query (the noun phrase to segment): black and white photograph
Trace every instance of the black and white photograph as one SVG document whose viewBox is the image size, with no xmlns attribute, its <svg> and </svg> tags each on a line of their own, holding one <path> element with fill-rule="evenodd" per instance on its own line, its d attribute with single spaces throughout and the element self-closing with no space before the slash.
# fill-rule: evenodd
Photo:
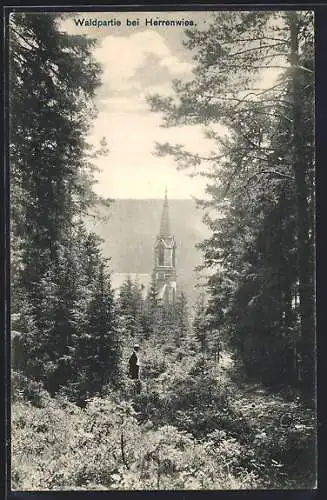
<svg viewBox="0 0 327 500">
<path fill-rule="evenodd" d="M 304 10 L 129 11 L 35 11 L 18 8 L 8 14 L 8 82 L 10 214 L 10 437 L 11 491 L 264 490 L 317 489 L 315 163 L 315 12 Z"/>
</svg>

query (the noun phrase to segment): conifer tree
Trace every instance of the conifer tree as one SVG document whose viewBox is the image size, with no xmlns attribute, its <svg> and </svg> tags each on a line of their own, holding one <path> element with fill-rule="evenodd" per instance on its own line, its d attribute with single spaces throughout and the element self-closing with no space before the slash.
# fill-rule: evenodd
<svg viewBox="0 0 327 500">
<path fill-rule="evenodd" d="M 98 275 L 95 283 L 94 294 L 90 302 L 87 313 L 87 330 L 89 339 L 86 343 L 87 356 L 82 356 L 82 363 L 86 363 L 88 377 L 89 375 L 88 386 L 91 393 L 100 391 L 106 384 L 117 385 L 119 376 L 119 364 L 120 358 L 117 327 L 116 322 L 112 289 L 111 290 L 110 278 L 106 271 L 103 263 L 101 263 L 98 270 Z"/>
<path fill-rule="evenodd" d="M 118 308 L 119 314 L 123 323 L 123 328 L 129 335 L 133 337 L 137 336 L 140 331 L 140 327 L 143 304 L 143 301 L 141 288 L 137 283 L 132 281 L 129 276 L 126 281 L 121 286 L 119 291 Z"/>
<path fill-rule="evenodd" d="M 181 145 L 157 144 L 158 155 L 172 154 L 180 168 L 187 168 L 208 178 L 207 193 L 210 199 L 200 203 L 207 211 L 205 219 L 213 235 L 201 244 L 207 266 L 215 270 L 208 282 L 212 296 L 211 308 L 221 326 L 228 329 L 250 371 L 270 383 L 275 383 L 282 373 L 289 372 L 288 363 L 283 353 L 292 350 L 303 358 L 304 370 L 303 391 L 310 399 L 313 395 L 314 375 L 314 333 L 313 238 L 314 188 L 313 93 L 314 86 L 313 47 L 313 13 L 309 12 L 221 12 L 213 14 L 212 21 L 206 30 L 186 30 L 186 46 L 193 52 L 195 65 L 192 78 L 189 82 L 174 81 L 176 99 L 151 96 L 149 101 L 153 111 L 164 113 L 164 126 L 203 124 L 206 135 L 216 144 L 216 150 L 206 157 L 186 151 Z M 225 128 L 226 133 L 217 132 L 217 124 Z M 261 80 L 264 75 L 270 75 L 269 84 Z M 283 380 L 287 383 L 293 379 L 290 375 Z M 254 366 L 254 359 L 262 361 Z"/>
<path fill-rule="evenodd" d="M 195 310 L 195 314 L 193 322 L 193 329 L 195 334 L 195 338 L 196 338 L 200 346 L 200 348 L 203 354 L 208 351 L 209 341 L 209 332 L 207 314 L 207 308 L 205 298 L 203 292 L 199 298 L 196 305 Z"/>
<path fill-rule="evenodd" d="M 175 309 L 175 325 L 176 337 L 175 339 L 178 345 L 182 342 L 186 340 L 187 334 L 190 326 L 189 324 L 187 299 L 185 294 L 182 290 L 177 296 L 176 300 Z"/>
<path fill-rule="evenodd" d="M 70 36 L 61 31 L 59 25 L 61 16 L 56 14 L 12 13 L 10 19 L 9 33 L 10 41 L 10 136 L 12 287 L 12 328 L 18 332 L 17 341 L 24 353 L 17 366 L 29 376 L 42 381 L 52 394 L 65 387 L 73 393 L 72 385 L 80 384 L 81 373 L 91 367 L 87 363 L 95 343 L 104 343 L 101 356 L 109 356 L 106 336 L 115 336 L 114 315 L 111 311 L 110 283 L 101 270 L 103 264 L 98 240 L 95 235 L 87 232 L 81 219 L 99 199 L 92 190 L 94 168 L 90 160 L 94 154 L 86 142 L 86 137 L 96 112 L 93 101 L 102 71 L 91 55 L 95 41 L 83 36 Z M 93 373 L 87 372 L 88 380 L 99 378 L 100 384 L 107 382 L 109 372 L 102 357 Z M 96 314 L 101 328 L 90 336 L 89 331 L 97 321 Z M 103 308 L 106 301 L 109 309 L 106 314 Z M 93 391 L 91 383 L 84 391 Z M 101 145 L 103 152 L 106 145 L 103 140 Z M 80 359 L 83 348 L 85 358 Z M 112 350 L 115 343 L 110 339 Z M 115 366 L 113 359 L 108 365 Z"/>
<path fill-rule="evenodd" d="M 146 339 L 147 338 L 153 337 L 156 332 L 158 332 L 158 327 L 159 329 L 161 315 L 160 302 L 158 295 L 158 291 L 154 281 L 152 279 L 149 291 L 144 303 L 144 307 L 142 317 L 142 328 Z"/>
</svg>

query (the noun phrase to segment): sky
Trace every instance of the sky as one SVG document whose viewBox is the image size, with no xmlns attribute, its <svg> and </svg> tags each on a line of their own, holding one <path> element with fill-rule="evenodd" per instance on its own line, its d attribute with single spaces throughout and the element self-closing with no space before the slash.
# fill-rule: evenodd
<svg viewBox="0 0 327 500">
<path fill-rule="evenodd" d="M 184 171 L 178 171 L 172 157 L 155 157 L 155 142 L 184 145 L 186 150 L 206 156 L 213 151 L 217 154 L 214 144 L 204 136 L 202 127 L 198 125 L 168 128 L 162 127 L 162 116 L 151 111 L 146 100 L 147 95 L 157 93 L 163 96 L 172 95 L 172 81 L 177 78 L 185 81 L 191 79 L 194 65 L 191 51 L 182 45 L 185 39 L 184 28 L 179 27 L 145 26 L 145 19 L 168 19 L 191 20 L 200 29 L 205 29 L 210 23 L 212 14 L 208 12 L 129 12 L 71 13 L 62 23 L 60 28 L 70 34 L 88 35 L 98 40 L 93 55 L 103 68 L 102 83 L 97 92 L 96 101 L 98 116 L 94 122 L 88 139 L 91 144 L 98 146 L 102 137 L 106 138 L 110 154 L 95 161 L 96 165 L 99 169 L 95 189 L 98 194 L 106 198 L 130 198 L 134 199 L 163 198 L 166 187 L 169 197 L 174 199 L 205 198 L 205 178 L 197 176 L 192 178 Z M 277 77 L 280 70 L 262 70 L 256 87 L 269 88 Z M 225 135 L 227 131 L 217 124 L 214 131 Z M 91 20 L 103 25 L 98 27 L 85 25 Z M 127 25 L 127 21 L 138 20 L 138 26 Z"/>
<path fill-rule="evenodd" d="M 89 141 L 97 146 L 102 136 L 108 141 L 109 154 L 95 162 L 100 171 L 97 175 L 98 182 L 95 189 L 99 195 L 111 198 L 162 198 L 166 187 L 170 198 L 181 199 L 204 196 L 205 181 L 200 177 L 191 178 L 184 172 L 178 171 L 173 159 L 169 157 L 158 158 L 154 155 L 155 141 L 183 144 L 189 151 L 207 154 L 213 149 L 211 141 L 204 137 L 200 126 L 191 126 L 168 128 L 163 128 L 161 116 L 151 111 L 145 99 L 147 94 L 157 92 L 162 95 L 170 95 L 172 91 L 171 83 L 174 78 L 190 79 L 193 62 L 191 53 L 183 46 L 184 30 L 179 27 L 144 27 L 144 18 L 162 18 L 163 13 L 117 13 L 104 12 L 100 13 L 75 13 L 62 23 L 61 29 L 71 34 L 86 34 L 99 40 L 93 54 L 103 68 L 102 84 L 97 93 L 96 102 L 99 113 L 90 132 Z M 164 19 L 191 19 L 200 27 L 205 27 L 209 21 L 210 13 L 182 12 L 164 13 Z M 91 19 L 100 21 L 121 20 L 122 26 L 98 27 L 76 26 L 76 19 Z M 140 19 L 140 27 L 125 26 L 127 19 Z"/>
</svg>

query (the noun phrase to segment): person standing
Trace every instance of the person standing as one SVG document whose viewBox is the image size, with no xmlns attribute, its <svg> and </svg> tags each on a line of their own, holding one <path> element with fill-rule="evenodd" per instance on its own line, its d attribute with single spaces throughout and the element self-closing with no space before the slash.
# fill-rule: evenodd
<svg viewBox="0 0 327 500">
<path fill-rule="evenodd" d="M 139 351 L 140 349 L 139 344 L 135 344 L 134 347 L 132 355 L 130 356 L 129 363 L 129 377 L 136 382 L 135 387 L 136 385 L 136 393 L 140 393 L 141 386 L 140 379 L 140 360 Z"/>
</svg>

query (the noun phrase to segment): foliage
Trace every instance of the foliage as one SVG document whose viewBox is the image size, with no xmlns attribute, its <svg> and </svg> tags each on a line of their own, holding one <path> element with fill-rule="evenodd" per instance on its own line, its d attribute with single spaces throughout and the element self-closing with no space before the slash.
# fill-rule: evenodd
<svg viewBox="0 0 327 500">
<path fill-rule="evenodd" d="M 252 487 L 256 479 L 254 474 L 247 474 L 242 480 L 224 467 L 221 460 L 217 461 L 217 456 L 214 449 L 209 449 L 185 432 L 179 431 L 172 426 L 164 426 L 155 431 L 147 425 L 141 426 L 137 425 L 131 406 L 118 404 L 111 399 L 102 400 L 92 399 L 84 411 L 66 402 L 54 402 L 45 409 L 34 408 L 29 404 L 15 403 L 14 410 L 12 447 L 14 456 L 12 476 L 14 489 L 88 489 L 95 485 L 97 489 L 175 489 Z M 226 444 L 229 456 L 233 453 L 233 448 Z"/>
<path fill-rule="evenodd" d="M 117 307 L 119 313 L 121 326 L 126 335 L 130 337 L 136 337 L 140 334 L 141 328 L 141 317 L 143 305 L 142 289 L 138 283 L 132 281 L 129 276 L 120 288 Z"/>
<path fill-rule="evenodd" d="M 10 15 L 10 119 L 11 227 L 12 329 L 17 333 L 13 342 L 14 368 L 41 383 L 53 394 L 65 388 L 74 400 L 83 401 L 88 393 L 98 392 L 109 379 L 114 382 L 119 354 L 117 346 L 115 317 L 108 273 L 99 248 L 100 242 L 96 235 L 85 230 L 82 218 L 98 199 L 93 190 L 94 178 L 92 156 L 105 152 L 106 142 L 101 140 L 101 151 L 93 152 L 85 141 L 95 114 L 93 99 L 100 80 L 101 69 L 92 56 L 94 41 L 82 36 L 69 36 L 59 30 L 60 15 L 16 13 Z"/>
<path fill-rule="evenodd" d="M 30 490 L 232 489 L 313 487 L 315 479 L 315 413 L 296 397 L 298 387 L 309 394 L 311 361 L 304 358 L 312 352 L 312 304 L 310 300 L 313 237 L 312 78 L 312 17 L 308 12 L 275 13 L 259 12 L 217 12 L 206 31 L 189 31 L 186 45 L 195 52 L 194 80 L 174 83 L 177 99 L 150 98 L 153 109 L 163 111 L 166 125 L 203 123 L 217 150 L 207 158 L 185 152 L 182 146 L 160 145 L 159 154 L 172 153 L 181 167 L 190 166 L 200 173 L 204 162 L 209 163 L 206 221 L 213 235 L 201 244 L 206 266 L 215 270 L 209 281 L 210 299 L 200 301 L 191 327 L 186 296 L 180 292 L 174 307 L 161 308 L 154 283 L 146 299 L 140 286 L 128 278 L 114 301 L 107 263 L 102 257 L 98 237 L 85 229 L 82 218 L 94 202 L 91 155 L 85 140 L 94 113 L 93 97 L 99 82 L 99 69 L 92 57 L 93 41 L 81 36 L 69 37 L 58 30 L 56 15 L 14 14 L 11 20 L 11 114 L 12 298 L 12 488 Z M 287 399 L 260 386 L 247 385 L 226 350 L 222 351 L 220 341 L 233 348 L 234 359 L 241 359 L 247 375 L 259 377 L 269 386 L 280 384 L 291 393 Z M 140 343 L 141 393 L 137 392 L 126 371 L 131 339 Z M 284 65 L 274 87 L 257 89 L 259 66 L 268 67 Z M 230 134 L 224 138 L 213 130 L 218 123 L 226 126 Z"/>
<path fill-rule="evenodd" d="M 40 300 L 37 307 L 16 314 L 12 326 L 18 330 L 19 334 L 14 344 L 16 353 L 19 347 L 22 353 L 16 368 L 22 370 L 27 376 L 43 382 L 48 390 L 53 394 L 59 390 L 66 390 L 71 398 L 82 403 L 88 394 L 99 392 L 108 382 L 115 383 L 118 376 L 119 349 L 115 321 L 115 313 L 109 277 L 105 269 L 95 236 L 86 232 L 82 225 L 78 225 L 71 235 L 71 249 L 62 248 L 62 256 L 55 270 L 42 279 L 35 291 Z M 26 324 L 25 320 L 27 315 L 30 321 Z"/>
<path fill-rule="evenodd" d="M 157 333 L 160 328 L 161 313 L 160 304 L 159 294 L 155 283 L 152 278 L 149 291 L 147 296 L 144 302 L 143 312 L 141 317 L 142 329 L 144 333 L 145 338 L 149 339 Z"/>
<path fill-rule="evenodd" d="M 186 359 L 180 364 L 170 356 L 167 368 L 165 388 L 142 393 L 128 400 L 120 397 L 116 391 L 90 399 L 84 409 L 79 408 L 62 396 L 48 399 L 46 405 L 37 408 L 20 398 L 14 402 L 12 414 L 12 442 L 13 450 L 12 475 L 14 489 L 145 489 L 213 489 L 292 488 L 311 487 L 314 483 L 314 444 L 313 439 L 314 419 L 312 410 L 304 410 L 299 401 L 290 404 L 279 397 L 256 391 L 234 387 L 224 372 L 218 373 L 219 384 L 210 369 L 210 365 L 201 356 L 193 363 Z"/>
<path fill-rule="evenodd" d="M 173 155 L 179 169 L 188 169 L 190 175 L 204 175 L 207 179 L 207 200 L 198 202 L 206 210 L 204 219 L 213 235 L 200 244 L 205 260 L 205 266 L 213 270 L 208 284 L 211 297 L 208 310 L 215 318 L 216 325 L 231 337 L 231 343 L 243 361 L 248 374 L 255 375 L 269 385 L 291 384 L 300 386 L 307 401 L 312 403 L 314 391 L 314 287 L 313 283 L 314 171 L 313 108 L 314 103 L 313 32 L 313 15 L 311 11 L 277 13 L 268 11 L 244 12 L 214 12 L 210 24 L 204 29 L 187 30 L 185 45 L 193 53 L 194 67 L 191 81 L 173 81 L 174 97 L 149 96 L 151 110 L 162 113 L 164 126 L 203 124 L 206 137 L 212 140 L 214 150 L 206 157 L 188 151 L 180 144 L 157 144 L 158 156 Z"/>
<path fill-rule="evenodd" d="M 182 290 L 181 292 L 177 294 L 174 313 L 176 326 L 175 331 L 175 344 L 180 345 L 185 340 L 187 333 L 190 329 L 189 310 L 188 301 L 185 294 Z"/>
<path fill-rule="evenodd" d="M 163 305 L 159 299 L 156 284 L 152 281 L 147 295 L 144 297 L 142 285 L 128 277 L 120 288 L 117 303 L 117 308 L 121 333 L 125 342 L 133 338 L 150 342 L 154 340 L 161 345 L 164 338 L 166 343 L 170 343 L 179 345 L 182 339 L 187 335 L 189 328 L 189 313 L 186 295 L 181 290 L 177 295 L 175 303 Z"/>
</svg>

